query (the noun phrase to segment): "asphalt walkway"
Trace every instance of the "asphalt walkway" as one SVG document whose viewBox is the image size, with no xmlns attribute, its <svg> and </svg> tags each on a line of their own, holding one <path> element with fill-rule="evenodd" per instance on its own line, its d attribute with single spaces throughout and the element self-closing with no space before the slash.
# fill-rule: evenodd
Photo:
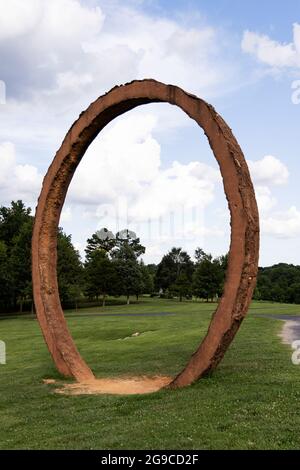
<svg viewBox="0 0 300 470">
<path fill-rule="evenodd" d="M 287 314 L 289 315 L 277 314 L 256 314 L 257 317 L 272 318 L 270 319 L 280 320 L 285 322 L 282 329 L 281 336 L 284 343 L 292 344 L 295 340 L 300 340 L 300 315 L 293 315 Z"/>
</svg>

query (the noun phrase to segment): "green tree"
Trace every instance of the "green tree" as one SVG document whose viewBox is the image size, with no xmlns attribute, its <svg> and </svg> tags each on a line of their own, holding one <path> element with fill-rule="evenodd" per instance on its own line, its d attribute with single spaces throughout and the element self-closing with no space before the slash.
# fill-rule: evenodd
<svg viewBox="0 0 300 470">
<path fill-rule="evenodd" d="M 1 284 L 0 295 L 0 309 L 7 311 L 16 311 L 18 304 L 22 312 L 24 300 L 32 300 L 31 269 L 31 243 L 33 223 L 33 219 L 30 208 L 26 208 L 22 201 L 13 201 L 10 207 L 0 207 L 0 280 Z M 76 306 L 82 291 L 82 266 L 79 254 L 72 244 L 71 237 L 63 233 L 62 229 L 59 229 L 57 250 L 58 254 L 57 267 L 59 290 L 62 303 L 68 303 L 75 300 Z"/>
<path fill-rule="evenodd" d="M 298 288 L 300 284 L 300 266 L 295 266 L 291 264 L 279 263 L 279 264 L 264 268 L 259 267 L 256 290 L 255 288 L 254 298 L 258 300 L 266 300 L 280 302 L 295 303 L 299 303 Z"/>
<path fill-rule="evenodd" d="M 187 275 L 185 272 L 181 272 L 177 277 L 175 283 L 169 287 L 172 294 L 173 292 L 174 294 L 179 296 L 180 302 L 182 301 L 183 297 L 188 297 L 191 295 L 192 291 L 192 284 Z"/>
<path fill-rule="evenodd" d="M 23 310 L 23 304 L 25 300 L 31 300 L 33 303 L 32 288 L 31 263 L 31 243 L 33 224 L 33 219 L 30 218 L 23 223 L 19 231 L 18 235 L 15 236 L 13 240 L 13 245 L 11 249 L 10 263 L 10 267 L 12 275 L 13 288 L 14 292 L 14 298 L 18 300 L 21 314 Z"/>
<path fill-rule="evenodd" d="M 205 260 L 212 261 L 212 255 L 205 252 L 202 248 L 198 247 L 197 249 L 196 247 L 195 254 L 196 264 L 198 264 Z"/>
<path fill-rule="evenodd" d="M 116 238 L 116 251 L 121 249 L 123 247 L 129 247 L 134 254 L 136 259 L 145 253 L 145 247 L 140 243 L 140 239 L 136 236 L 135 232 L 131 231 L 127 229 L 125 229 L 118 232 L 117 231 Z"/>
<path fill-rule="evenodd" d="M 62 303 L 68 304 L 71 302 L 75 302 L 76 306 L 81 291 L 83 271 L 79 253 L 72 244 L 71 235 L 66 235 L 60 227 L 58 234 L 57 253 L 57 271 L 59 290 L 60 297 Z"/>
<path fill-rule="evenodd" d="M 285 294 L 285 301 L 289 301 L 287 302 L 290 303 L 300 304 L 300 283 L 299 281 L 294 283 L 288 288 L 288 290 Z"/>
<path fill-rule="evenodd" d="M 97 296 L 101 294 L 105 291 L 104 297 L 109 293 L 114 293 L 117 295 L 126 295 L 128 304 L 131 295 L 139 296 L 143 291 L 147 277 L 143 278 L 146 274 L 138 263 L 137 259 L 141 254 L 145 253 L 145 247 L 141 245 L 140 240 L 135 233 L 127 229 L 117 232 L 116 236 L 105 228 L 93 234 L 91 238 L 87 240 L 86 255 L 86 265 L 85 265 L 87 284 L 86 292 L 92 293 Z M 148 284 L 150 279 L 147 279 Z"/>
<path fill-rule="evenodd" d="M 125 245 L 129 246 L 134 252 L 137 258 L 141 255 L 145 253 L 145 247 L 140 243 L 140 239 L 136 237 L 135 233 L 127 229 L 117 232 L 116 237 L 112 232 L 106 228 L 102 228 L 102 229 L 94 233 L 91 238 L 87 239 L 87 246 L 85 251 L 87 257 L 95 250 L 100 249 L 105 251 L 111 256 Z"/>
<path fill-rule="evenodd" d="M 116 239 L 113 233 L 106 228 L 102 228 L 93 234 L 87 241 L 87 245 L 85 250 L 87 259 L 95 250 L 103 250 L 109 254 L 116 246 Z"/>
<path fill-rule="evenodd" d="M 226 255 L 222 255 L 217 258 L 214 259 L 213 262 L 215 264 L 216 272 L 220 280 L 219 287 L 218 291 L 217 292 L 218 297 L 221 297 L 223 293 L 228 265 L 228 252 Z"/>
<path fill-rule="evenodd" d="M 5 262 L 0 269 L 2 270 L 1 276 L 3 283 L 0 290 L 0 304 L 9 311 L 17 309 L 17 302 L 19 299 L 20 307 L 22 311 L 24 298 L 31 297 L 31 235 L 33 218 L 30 214 L 32 209 L 26 208 L 23 201 L 12 201 L 10 207 L 0 206 L 0 240 L 2 244 L 2 258 L 4 255 L 4 245 L 5 247 Z"/>
<path fill-rule="evenodd" d="M 199 298 L 204 298 L 208 301 L 209 299 L 213 299 L 220 291 L 222 282 L 222 271 L 218 262 L 215 262 L 208 258 L 204 258 L 201 262 L 198 263 L 194 272 L 192 290 L 194 295 Z"/>
<path fill-rule="evenodd" d="M 142 293 L 143 289 L 143 281 L 142 272 L 140 266 L 138 262 L 136 253 L 133 247 L 128 244 L 123 244 L 114 254 L 113 260 L 115 264 L 118 275 L 118 279 L 117 288 L 119 295 L 125 295 L 127 299 L 127 304 L 130 304 L 130 295 L 135 295 L 138 297 Z"/>
<path fill-rule="evenodd" d="M 152 272 L 150 268 L 144 264 L 144 263 L 142 259 L 140 262 L 140 267 L 142 278 L 142 293 L 147 294 L 152 294 L 154 290 L 154 280 Z"/>
<path fill-rule="evenodd" d="M 177 285 L 175 284 L 180 275 L 184 274 L 191 284 L 194 267 L 194 265 L 190 257 L 187 253 L 180 248 L 173 247 L 162 259 L 157 268 L 155 279 L 155 285 L 158 290 L 162 289 L 164 291 L 170 290 L 171 286 Z"/>
<path fill-rule="evenodd" d="M 118 279 L 116 266 L 108 256 L 106 251 L 100 249 L 96 249 L 88 255 L 85 265 L 85 281 L 86 285 L 85 290 L 86 295 L 91 298 L 102 296 L 102 305 L 105 306 L 105 302 L 107 295 L 115 293 L 117 290 Z"/>
<path fill-rule="evenodd" d="M 13 297 L 12 282 L 11 275 L 11 271 L 9 267 L 9 259 L 6 245 L 4 241 L 0 240 L 0 287 L 1 285 L 0 292 L 0 306 L 2 310 L 9 309 L 11 305 Z"/>
<path fill-rule="evenodd" d="M 10 255 L 10 252 L 14 245 L 14 240 L 18 235 L 24 223 L 32 219 L 31 213 L 31 209 L 25 207 L 24 203 L 20 200 L 16 201 L 12 201 L 10 207 L 0 206 L 0 239 L 6 244 L 8 255 Z"/>
</svg>

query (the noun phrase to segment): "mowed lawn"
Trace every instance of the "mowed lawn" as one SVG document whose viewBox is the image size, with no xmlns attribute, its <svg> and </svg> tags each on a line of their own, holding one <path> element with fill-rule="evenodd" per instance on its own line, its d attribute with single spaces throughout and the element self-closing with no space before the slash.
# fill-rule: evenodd
<svg viewBox="0 0 300 470">
<path fill-rule="evenodd" d="M 290 347 L 282 344 L 278 335 L 283 321 L 255 316 L 256 313 L 300 314 L 300 306 L 262 303 L 253 303 L 250 312 L 221 364 L 212 375 L 187 388 L 169 391 L 165 390 L 150 395 L 120 396 L 105 395 L 67 396 L 54 393 L 54 387 L 43 383 L 44 378 L 62 379 L 55 370 L 37 322 L 29 316 L 16 319 L 0 319 L 0 339 L 5 341 L 7 346 L 7 365 L 0 365 L 0 449 L 300 449 L 300 367 L 292 364 Z M 177 374 L 184 365 L 205 333 L 215 305 L 211 304 L 143 299 L 139 304 L 89 309 L 66 313 L 68 323 L 80 351 L 98 377 Z M 167 312 L 174 315 L 156 316 L 126 316 L 126 313 L 150 313 Z M 121 316 L 100 316 L 96 313 L 115 313 Z M 140 336 L 123 339 L 139 331 Z"/>
</svg>

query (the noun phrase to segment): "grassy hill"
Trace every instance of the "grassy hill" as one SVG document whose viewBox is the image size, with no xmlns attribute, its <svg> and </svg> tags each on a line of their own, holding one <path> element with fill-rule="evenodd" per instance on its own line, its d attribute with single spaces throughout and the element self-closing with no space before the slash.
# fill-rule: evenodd
<svg viewBox="0 0 300 470">
<path fill-rule="evenodd" d="M 62 379 L 56 371 L 47 350 L 37 321 L 30 316 L 0 320 L 0 339 L 5 341 L 7 346 L 7 365 L 0 365 L 0 388 L 1 392 L 0 413 L 0 449 L 239 449 L 296 449 L 300 447 L 300 437 L 297 430 L 300 424 L 300 367 L 292 364 L 290 347 L 282 344 L 278 336 L 282 321 L 255 316 L 262 313 L 300 314 L 299 306 L 255 302 L 223 361 L 213 375 L 188 388 L 172 391 L 161 391 L 154 394 L 134 396 L 97 395 L 67 396 L 54 393 L 54 386 L 43 384 L 43 378 Z M 145 299 L 138 304 L 66 312 L 69 326 L 80 351 L 98 377 L 126 376 L 135 375 L 176 374 L 183 367 L 205 333 L 215 305 L 152 299 Z M 142 334 L 124 340 L 137 331 Z M 132 314 L 148 314 L 126 316 Z"/>
</svg>

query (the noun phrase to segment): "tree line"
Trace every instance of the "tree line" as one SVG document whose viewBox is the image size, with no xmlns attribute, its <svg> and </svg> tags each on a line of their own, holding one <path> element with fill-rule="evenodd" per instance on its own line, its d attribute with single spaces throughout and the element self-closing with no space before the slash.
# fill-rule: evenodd
<svg viewBox="0 0 300 470">
<path fill-rule="evenodd" d="M 31 242 L 34 218 L 31 214 L 31 209 L 26 207 L 21 200 L 12 202 L 10 207 L 0 206 L 0 312 L 16 312 L 18 309 L 21 313 L 24 308 L 33 310 L 32 293 L 31 266 Z M 58 234 L 58 257 L 57 268 L 59 283 L 60 295 L 63 302 L 76 296 L 80 287 L 82 272 L 82 265 L 78 251 L 74 247 L 71 240 L 71 236 L 67 236 L 60 227 Z"/>
<path fill-rule="evenodd" d="M 253 297 L 257 300 L 261 300 L 285 303 L 300 304 L 300 266 L 291 264 L 280 263 L 273 266 L 261 268 L 259 268 L 256 290 Z"/>
<path fill-rule="evenodd" d="M 177 296 L 181 302 L 183 298 L 190 299 L 194 297 L 208 301 L 216 299 L 222 294 L 227 264 L 227 255 L 213 259 L 212 255 L 206 253 L 200 248 L 195 249 L 195 261 L 193 261 L 188 253 L 180 248 L 174 247 L 164 256 L 156 269 L 154 280 L 155 288 L 162 296 L 169 297 Z"/>
<path fill-rule="evenodd" d="M 138 299 L 141 294 L 155 295 L 165 298 L 176 298 L 180 301 L 195 298 L 207 301 L 217 300 L 222 294 L 224 285 L 228 259 L 227 255 L 215 258 L 198 247 L 195 251 L 193 260 L 182 248 L 174 247 L 163 256 L 159 264 L 151 264 L 145 265 L 142 259 L 146 249 L 134 233 L 126 229 L 114 234 L 105 228 L 94 233 L 87 241 L 84 263 L 73 245 L 71 237 L 58 228 L 57 271 L 60 297 L 64 308 L 81 305 L 85 302 L 101 302 L 104 306 L 108 296 L 125 296 L 128 304 L 132 295 Z M 33 309 L 31 271 L 31 241 L 34 218 L 31 214 L 31 209 L 26 207 L 22 201 L 13 201 L 9 207 L 0 206 L 0 312 L 13 312 Z M 281 263 L 272 267 L 260 268 L 254 298 L 260 300 L 294 303 L 300 303 L 300 267 Z"/>
<path fill-rule="evenodd" d="M 153 293 L 153 279 L 143 261 L 138 259 L 146 250 L 130 230 L 123 230 L 114 236 L 105 229 L 94 234 L 87 240 L 86 259 L 82 262 L 79 253 L 72 244 L 71 235 L 66 235 L 60 227 L 58 231 L 57 254 L 57 271 L 60 299 L 64 307 L 77 307 L 78 303 L 84 299 L 89 301 L 102 299 L 104 305 L 107 295 L 121 296 L 125 295 L 128 303 L 131 295 L 139 296 L 141 293 Z M 31 242 L 34 219 L 30 208 L 26 208 L 21 200 L 12 202 L 10 207 L 0 206 L 0 312 L 13 312 L 27 310 L 29 306 L 33 310 L 31 270 Z"/>
</svg>

